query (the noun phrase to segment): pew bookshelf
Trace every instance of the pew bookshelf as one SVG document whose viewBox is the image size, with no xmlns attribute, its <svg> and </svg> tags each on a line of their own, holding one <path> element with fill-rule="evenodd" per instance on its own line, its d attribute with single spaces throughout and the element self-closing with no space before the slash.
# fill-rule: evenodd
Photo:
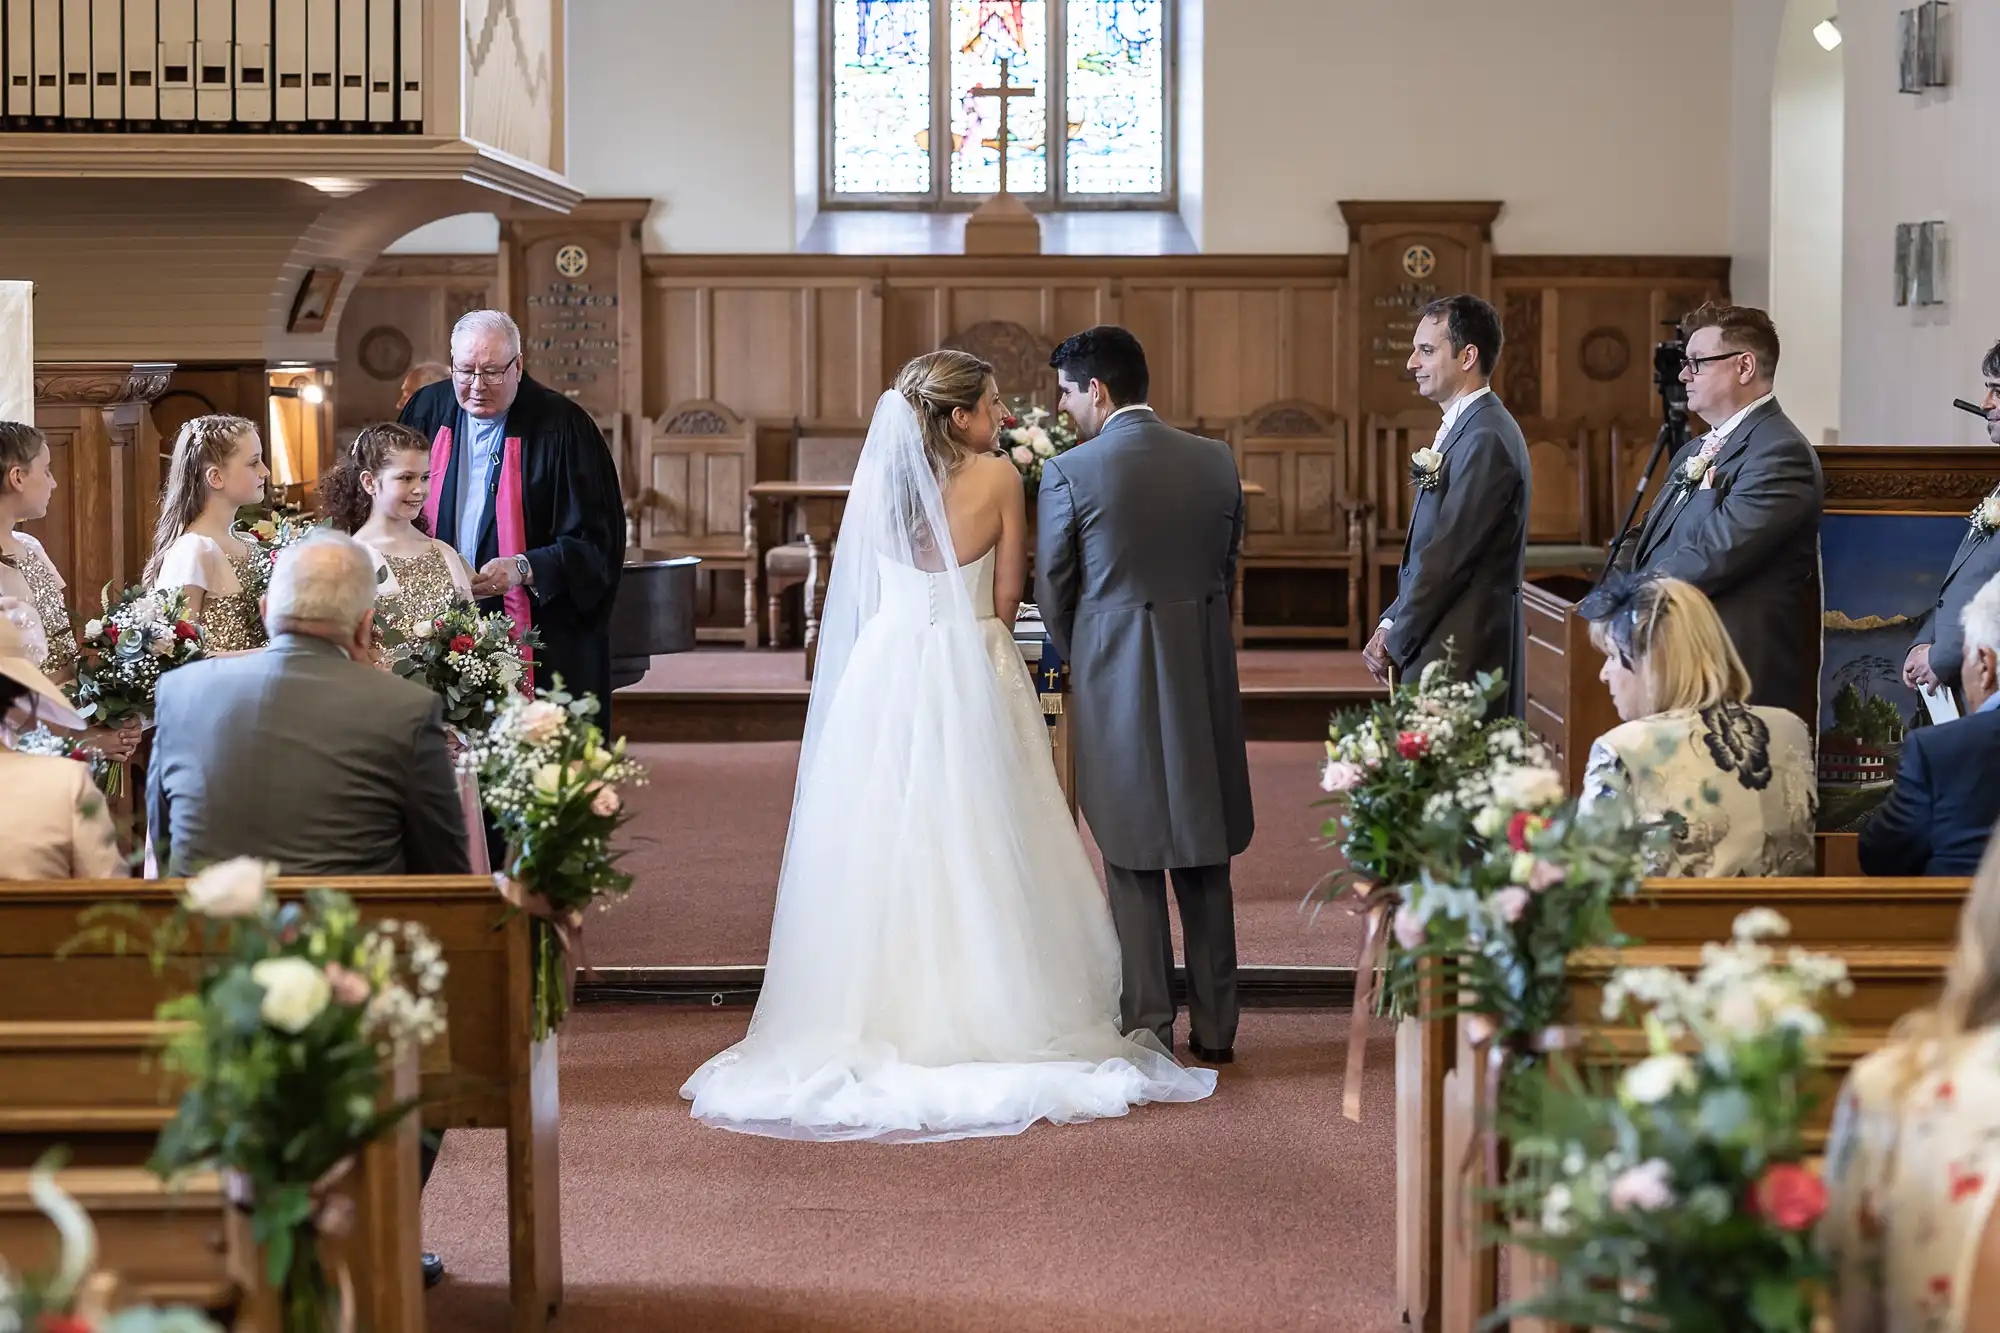
<svg viewBox="0 0 2000 1333">
<path fill-rule="evenodd" d="M 416 921 L 439 942 L 448 968 L 444 988 L 448 1027 L 442 1046 L 422 1054 L 423 1123 L 434 1129 L 497 1128 L 505 1130 L 508 1186 L 511 1333 L 541 1333 L 561 1299 L 558 1039 L 533 1040 L 532 956 L 528 918 L 506 907 L 488 876 L 278 879 L 273 888 L 282 899 L 322 885 L 352 897 L 365 920 Z M 186 990 L 185 974 L 170 959 L 165 973 L 155 973 L 141 940 L 122 950 L 105 939 L 80 939 L 79 916 L 98 904 L 117 903 L 149 922 L 163 918 L 178 900 L 182 880 L 19 881 L 0 893 L 0 1035 L 11 1025 L 149 1023 L 159 1001 Z M 133 1131 L 148 1128 L 143 1107 L 121 1108 L 114 1115 L 131 1115 Z M 11 1109 L 0 1091 L 0 1126 Z M 419 1245 L 408 1250 L 413 1270 Z"/>
</svg>

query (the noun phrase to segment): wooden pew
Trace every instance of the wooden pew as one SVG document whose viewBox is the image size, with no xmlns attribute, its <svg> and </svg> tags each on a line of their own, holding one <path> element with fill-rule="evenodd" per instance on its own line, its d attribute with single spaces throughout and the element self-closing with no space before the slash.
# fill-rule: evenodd
<svg viewBox="0 0 2000 1333">
<path fill-rule="evenodd" d="M 70 1149 L 74 1164 L 58 1180 L 91 1213 L 100 1233 L 99 1267 L 118 1276 L 121 1298 L 237 1311 L 239 1329 L 278 1328 L 246 1219 L 225 1205 L 219 1178 L 206 1172 L 168 1186 L 143 1168 L 158 1132 L 171 1118 L 181 1090 L 157 1059 L 173 1028 L 153 1022 L 34 1021 L 0 1022 L 0 1135 L 0 1246 L 16 1269 L 46 1271 L 59 1251 L 54 1229 L 29 1200 L 25 1166 L 58 1144 Z M 354 1275 L 361 1324 L 377 1333 L 423 1333 L 418 1123 L 408 1118 L 365 1152 L 358 1172 L 345 1189 L 355 1204 L 355 1230 L 334 1245 Z M 411 1050 L 394 1061 L 386 1093 L 394 1101 L 418 1091 L 417 1053 Z"/>
<path fill-rule="evenodd" d="M 562 1297 L 558 1162 L 559 1113 L 556 1039 L 533 1041 L 532 959 L 527 918 L 506 911 L 489 878 L 467 876 L 358 879 L 280 879 L 276 890 L 285 897 L 322 884 L 350 895 L 366 919 L 414 920 L 441 944 L 448 967 L 444 990 L 449 1028 L 441 1046 L 424 1054 L 425 1123 L 434 1129 L 503 1128 L 507 1136 L 511 1333 L 540 1333 Z M 186 990 L 185 974 L 172 967 L 156 977 L 142 950 L 121 954 L 107 943 L 92 942 L 59 959 L 58 952 L 79 936 L 78 916 L 98 903 L 120 902 L 154 915 L 168 911 L 180 891 L 181 881 L 24 881 L 0 887 L 0 1021 L 150 1020 L 158 1001 Z"/>
<path fill-rule="evenodd" d="M 1829 1017 L 1838 1030 L 1827 1046 L 1827 1070 L 1809 1141 L 1823 1146 L 1839 1081 L 1859 1058 L 1882 1045 L 1901 1016 L 1935 999 L 1954 949 L 1968 879 L 1823 878 L 1650 879 L 1640 900 L 1621 905 L 1614 913 L 1619 929 L 1643 942 L 1625 950 L 1586 950 L 1571 960 L 1571 1014 L 1584 1033 L 1584 1050 L 1618 1067 L 1645 1056 L 1644 1034 L 1632 1024 L 1609 1025 L 1600 1019 L 1603 990 L 1613 970 L 1622 966 L 1665 966 L 1688 972 L 1698 969 L 1703 944 L 1728 940 L 1736 916 L 1754 906 L 1772 907 L 1791 922 L 1791 934 L 1781 944 L 1842 957 L 1847 964 L 1854 992 L 1829 1004 Z M 1446 1080 L 1443 1142 L 1445 1231 L 1439 1300 L 1443 1333 L 1468 1333 L 1497 1301 L 1500 1251 L 1485 1241 L 1495 1221 L 1493 1210 L 1472 1192 L 1482 1183 L 1477 1173 L 1458 1175 L 1466 1160 L 1482 1160 L 1487 1069 L 1460 1036 L 1454 1072 Z M 1539 1282 L 1532 1255 L 1510 1249 L 1510 1291 L 1518 1296 Z M 1545 1333 L 1541 1321 L 1514 1321 L 1515 1333 Z"/>
</svg>

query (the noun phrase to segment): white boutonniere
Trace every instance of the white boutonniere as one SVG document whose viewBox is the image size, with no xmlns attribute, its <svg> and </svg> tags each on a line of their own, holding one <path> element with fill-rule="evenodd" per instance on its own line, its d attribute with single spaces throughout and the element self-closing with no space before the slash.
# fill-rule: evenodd
<svg viewBox="0 0 2000 1333">
<path fill-rule="evenodd" d="M 1981 501 L 1969 514 L 1969 521 L 1975 533 L 1982 537 L 1988 536 L 2000 529 L 2000 491 L 1996 491 Z"/>
<path fill-rule="evenodd" d="M 1701 485 L 1713 466 L 1713 460 L 1699 451 L 1686 460 L 1681 470 L 1678 480 L 1683 491 L 1691 492 Z"/>
<path fill-rule="evenodd" d="M 1420 491 L 1434 490 L 1440 483 L 1443 455 L 1435 447 L 1425 447 L 1414 452 L 1410 459 L 1410 479 L 1413 486 Z"/>
</svg>

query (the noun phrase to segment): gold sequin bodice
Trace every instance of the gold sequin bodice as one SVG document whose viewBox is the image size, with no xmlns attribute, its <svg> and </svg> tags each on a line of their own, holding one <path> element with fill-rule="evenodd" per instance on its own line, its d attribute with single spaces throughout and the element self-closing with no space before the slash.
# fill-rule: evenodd
<svg viewBox="0 0 2000 1333">
<path fill-rule="evenodd" d="M 414 625 L 434 618 L 447 608 L 460 600 L 441 546 L 434 542 L 420 555 L 411 557 L 383 556 L 398 586 L 398 592 L 378 597 L 378 615 L 407 637 Z"/>
<path fill-rule="evenodd" d="M 256 556 L 244 557 L 231 554 L 227 557 L 239 583 L 239 592 L 225 595 L 205 594 L 200 618 L 204 632 L 206 650 L 213 653 L 250 650 L 266 646 L 268 638 L 258 603 L 258 595 L 249 591 L 252 576 L 249 562 Z"/>
<path fill-rule="evenodd" d="M 67 679 L 73 670 L 78 656 L 77 643 L 59 576 L 43 550 L 35 543 L 23 541 L 21 557 L 0 557 L 7 564 L 20 572 L 28 586 L 47 641 L 48 655 L 40 665 L 45 674 L 58 681 Z"/>
</svg>

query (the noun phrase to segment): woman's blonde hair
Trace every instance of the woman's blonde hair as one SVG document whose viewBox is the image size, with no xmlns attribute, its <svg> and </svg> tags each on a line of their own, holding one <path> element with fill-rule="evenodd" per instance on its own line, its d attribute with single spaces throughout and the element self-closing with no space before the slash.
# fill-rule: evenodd
<svg viewBox="0 0 2000 1333">
<path fill-rule="evenodd" d="M 1622 588 L 1605 588 L 1604 611 L 1590 626 L 1591 641 L 1608 656 L 1614 656 L 1640 676 L 1647 714 L 1706 709 L 1723 702 L 1745 702 L 1753 685 L 1740 656 L 1712 603 L 1699 589 L 1675 578 L 1631 581 Z"/>
<path fill-rule="evenodd" d="M 1888 1048 L 1897 1053 L 1893 1084 L 1899 1097 L 1911 1087 L 1938 1054 L 1938 1047 L 2000 1022 L 2000 839 L 1990 840 L 1961 909 L 1956 946 L 1937 1003 L 1908 1012 L 1894 1027 Z"/>
<path fill-rule="evenodd" d="M 954 433 L 951 419 L 954 409 L 975 411 L 995 373 L 992 366 L 967 352 L 942 350 L 915 357 L 902 368 L 894 385 L 918 417 L 926 456 L 941 485 L 966 460 L 966 449 Z"/>
<path fill-rule="evenodd" d="M 210 466 L 225 467 L 246 438 L 255 443 L 259 439 L 254 422 L 232 415 L 213 414 L 192 418 L 181 427 L 174 444 L 151 553 L 145 567 L 144 580 L 149 584 L 156 578 L 168 549 L 191 527 L 205 509 L 211 493 L 205 474 Z"/>
</svg>

